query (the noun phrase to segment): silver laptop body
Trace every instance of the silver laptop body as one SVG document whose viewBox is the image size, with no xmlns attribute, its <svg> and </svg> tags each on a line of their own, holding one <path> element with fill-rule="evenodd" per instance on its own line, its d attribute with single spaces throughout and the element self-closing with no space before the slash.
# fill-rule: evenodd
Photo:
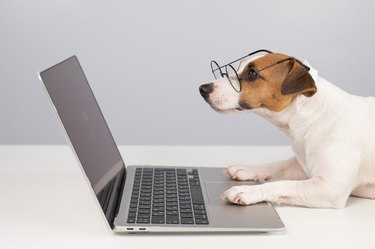
<svg viewBox="0 0 375 249">
<path fill-rule="evenodd" d="M 142 232 L 270 232 L 283 230 L 284 226 L 271 203 L 265 202 L 248 206 L 240 206 L 227 203 L 220 198 L 220 194 L 234 185 L 253 184 L 255 182 L 241 182 L 233 181 L 224 173 L 222 168 L 154 166 L 126 166 L 120 154 L 92 91 L 76 56 L 73 56 L 39 73 L 39 77 L 44 84 L 52 103 L 65 130 L 68 139 L 99 206 L 109 226 L 113 231 L 133 233 Z M 154 207 L 156 200 L 152 200 L 152 208 L 149 221 L 140 214 L 141 204 L 135 205 L 134 200 L 135 187 L 139 182 L 138 178 L 141 174 L 143 179 L 148 171 L 153 177 L 157 175 L 178 180 L 178 190 L 177 209 L 177 214 L 173 211 L 163 211 Z M 182 200 L 180 194 L 180 179 L 201 188 L 200 202 L 196 205 L 194 200 L 191 200 L 191 211 L 190 218 L 183 218 L 182 211 Z M 189 187 L 184 194 L 189 196 L 196 192 L 197 187 Z M 161 207 L 169 204 L 162 198 Z M 137 217 L 129 217 L 134 209 Z M 137 189 L 138 196 L 143 187 L 143 182 L 142 187 Z M 156 178 L 149 182 L 157 183 Z M 168 195 L 167 189 L 162 196 Z M 155 214 L 164 215 L 165 216 L 152 216 Z M 159 182 L 168 181 L 159 179 Z M 155 197 L 156 191 L 151 194 Z M 177 173 L 177 178 L 172 177 Z M 189 203 L 187 199 L 184 204 Z"/>
</svg>

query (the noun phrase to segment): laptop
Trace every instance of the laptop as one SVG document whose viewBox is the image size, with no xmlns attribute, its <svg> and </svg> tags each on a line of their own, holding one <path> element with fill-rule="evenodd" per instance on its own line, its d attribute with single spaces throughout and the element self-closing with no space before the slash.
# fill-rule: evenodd
<svg viewBox="0 0 375 249">
<path fill-rule="evenodd" d="M 67 137 L 90 186 L 94 197 L 103 214 L 108 225 L 115 232 L 137 233 L 144 232 L 268 232 L 284 230 L 284 225 L 271 203 L 265 202 L 247 206 L 240 206 L 228 203 L 220 198 L 220 194 L 232 186 L 256 183 L 232 181 L 224 172 L 222 168 L 200 167 L 148 166 L 126 166 L 113 138 L 93 93 L 76 56 L 73 56 L 39 73 L 39 77 L 44 84 L 54 108 L 66 132 Z M 128 122 L 137 122 L 135 119 Z"/>
</svg>

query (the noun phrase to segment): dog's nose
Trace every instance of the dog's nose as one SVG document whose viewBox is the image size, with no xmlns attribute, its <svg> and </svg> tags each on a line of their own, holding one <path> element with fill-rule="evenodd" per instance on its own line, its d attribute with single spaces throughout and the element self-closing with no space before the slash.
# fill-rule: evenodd
<svg viewBox="0 0 375 249">
<path fill-rule="evenodd" d="M 212 83 L 208 83 L 210 84 L 205 84 L 200 86 L 199 89 L 200 93 L 202 96 L 202 97 L 206 98 L 209 94 L 213 92 L 214 88 Z"/>
</svg>

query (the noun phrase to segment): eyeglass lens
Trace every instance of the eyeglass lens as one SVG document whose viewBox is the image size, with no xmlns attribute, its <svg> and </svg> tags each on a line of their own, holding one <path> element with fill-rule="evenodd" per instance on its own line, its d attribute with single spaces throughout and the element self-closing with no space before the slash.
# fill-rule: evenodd
<svg viewBox="0 0 375 249">
<path fill-rule="evenodd" d="M 241 90 L 241 85 L 236 69 L 231 65 L 227 65 L 225 68 L 226 74 L 230 83 L 234 89 L 238 92 L 242 91 Z"/>
<path fill-rule="evenodd" d="M 215 61 L 211 61 L 211 69 L 213 74 L 216 80 L 217 79 L 218 79 L 222 77 L 222 75 L 220 67 Z"/>
</svg>

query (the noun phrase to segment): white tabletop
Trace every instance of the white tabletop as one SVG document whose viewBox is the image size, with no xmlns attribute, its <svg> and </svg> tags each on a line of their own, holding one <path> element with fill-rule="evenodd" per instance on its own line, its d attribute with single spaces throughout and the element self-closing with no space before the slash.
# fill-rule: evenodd
<svg viewBox="0 0 375 249">
<path fill-rule="evenodd" d="M 336 210 L 328 209 L 315 209 L 280 206 L 276 208 L 286 227 L 285 232 L 262 234 L 156 234 L 117 235 L 108 229 L 91 195 L 73 154 L 68 146 L 0 146 L 0 248 L 117 248 L 190 248 L 229 248 L 233 247 L 284 248 L 375 248 L 374 236 L 375 228 L 375 201 L 351 197 L 345 209 Z M 226 166 L 237 162 L 253 164 L 258 164 L 290 157 L 292 153 L 288 147 L 276 146 L 269 147 L 203 146 L 119 146 L 127 165 L 139 164 L 201 166 Z"/>
</svg>

